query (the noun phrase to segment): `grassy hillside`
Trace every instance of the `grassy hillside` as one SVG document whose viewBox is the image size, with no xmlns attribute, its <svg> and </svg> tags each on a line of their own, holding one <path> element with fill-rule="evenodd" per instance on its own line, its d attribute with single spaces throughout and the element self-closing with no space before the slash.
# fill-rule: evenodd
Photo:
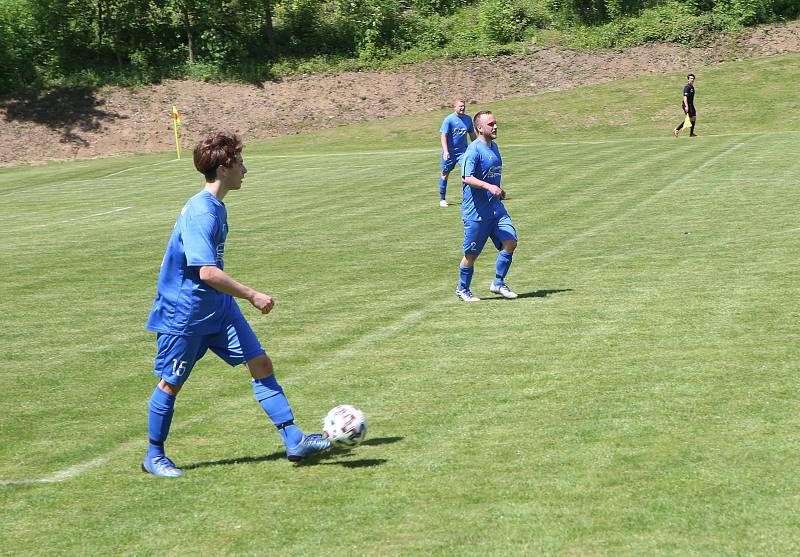
<svg viewBox="0 0 800 557">
<path fill-rule="evenodd" d="M 542 143 L 563 141 L 625 139 L 660 136 L 671 139 L 670 130 L 681 118 L 680 104 L 685 74 L 668 75 L 624 80 L 600 85 L 507 100 L 482 106 L 468 103 L 468 113 L 489 107 L 497 114 L 500 126 L 500 141 L 504 143 Z M 696 104 L 699 111 L 698 131 L 717 134 L 756 131 L 796 130 L 800 128 L 800 117 L 793 108 L 796 84 L 800 78 L 800 54 L 790 54 L 691 69 L 698 76 Z M 398 148 L 432 149 L 437 145 L 437 134 L 424 131 L 438 128 L 446 112 L 434 112 L 413 116 L 391 117 L 367 123 L 265 142 L 263 146 L 272 154 L 290 154 L 299 152 L 333 152 L 359 150 L 390 150 Z M 249 147 L 250 152 L 262 152 L 260 143 Z"/>
</svg>

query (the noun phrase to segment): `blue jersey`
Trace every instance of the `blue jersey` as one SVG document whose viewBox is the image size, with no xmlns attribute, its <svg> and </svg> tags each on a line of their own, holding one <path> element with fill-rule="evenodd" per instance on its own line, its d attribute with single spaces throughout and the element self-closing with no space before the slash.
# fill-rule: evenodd
<svg viewBox="0 0 800 557">
<path fill-rule="evenodd" d="M 469 145 L 463 159 L 462 177 L 473 176 L 481 180 L 500 187 L 502 172 L 502 161 L 497 144 L 494 142 L 488 147 L 482 140 L 476 140 Z M 497 219 L 508 214 L 499 196 L 494 196 L 485 189 L 473 187 L 462 182 L 463 189 L 462 204 L 462 221 L 476 221 Z"/>
<path fill-rule="evenodd" d="M 445 134 L 449 153 L 451 158 L 458 159 L 466 151 L 468 143 L 468 134 L 474 133 L 474 127 L 471 117 L 465 114 L 460 116 L 454 112 L 444 119 L 439 132 Z"/>
<path fill-rule="evenodd" d="M 224 245 L 228 230 L 226 209 L 224 204 L 210 192 L 203 190 L 191 198 L 182 209 L 172 232 L 160 270 L 157 292 L 147 323 L 147 328 L 155 332 L 176 335 L 205 335 L 219 332 L 234 302 L 231 296 L 223 293 L 202 282 L 199 276 L 200 267 L 213 265 L 223 269 Z"/>
</svg>

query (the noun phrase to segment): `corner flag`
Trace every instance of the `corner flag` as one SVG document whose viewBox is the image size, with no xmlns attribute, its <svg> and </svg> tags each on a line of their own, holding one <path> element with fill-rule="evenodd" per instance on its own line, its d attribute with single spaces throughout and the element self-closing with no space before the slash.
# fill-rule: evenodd
<svg viewBox="0 0 800 557">
<path fill-rule="evenodd" d="M 178 126 L 182 125 L 181 119 L 176 107 L 173 104 L 172 111 L 172 116 L 174 133 L 175 137 L 177 157 L 180 161 L 181 156 L 180 151 L 180 144 L 179 137 Z"/>
</svg>

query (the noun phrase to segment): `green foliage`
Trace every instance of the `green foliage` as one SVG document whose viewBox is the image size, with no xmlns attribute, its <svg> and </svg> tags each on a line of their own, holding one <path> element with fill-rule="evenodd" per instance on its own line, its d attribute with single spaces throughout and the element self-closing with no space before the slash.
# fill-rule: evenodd
<svg viewBox="0 0 800 557">
<path fill-rule="evenodd" d="M 691 43 L 704 33 L 800 16 L 800 2 L 789 0 L 275 0 L 265 4 L 263 0 L 91 0 L 0 0 L 0 93 L 76 82 L 138 84 L 169 77 L 198 76 L 208 79 L 254 79 L 277 74 L 291 67 L 379 67 L 423 58 L 497 54 L 519 50 L 521 41 L 537 41 L 545 28 L 550 41 L 584 47 L 625 46 L 663 40 Z"/>
<path fill-rule="evenodd" d="M 489 41 L 504 44 L 521 38 L 525 25 L 524 15 L 515 2 L 507 0 L 484 0 L 479 7 L 481 35 Z"/>
<path fill-rule="evenodd" d="M 705 31 L 713 27 L 713 21 L 709 14 L 695 15 L 689 6 L 674 1 L 657 7 L 645 10 L 639 17 L 625 17 L 600 26 L 575 28 L 566 42 L 571 46 L 578 48 L 606 48 L 631 46 L 648 42 L 659 42 L 666 41 L 690 44 Z"/>
<path fill-rule="evenodd" d="M 414 50 L 430 52 L 434 52 L 443 48 L 450 42 L 456 31 L 456 21 L 452 18 L 444 17 L 438 14 L 430 15 L 426 17 L 412 11 L 404 17 L 402 23 L 398 28 L 397 45 L 400 50 Z"/>
<path fill-rule="evenodd" d="M 457 8 L 466 6 L 471 2 L 468 0 L 412 0 L 411 3 L 412 7 L 418 12 L 425 15 L 437 14 L 446 15 L 454 12 Z"/>
<path fill-rule="evenodd" d="M 339 24 L 349 32 L 355 42 L 355 52 L 358 57 L 364 59 L 382 59 L 388 57 L 391 52 L 395 32 L 400 19 L 401 6 L 398 0 L 334 0 L 335 12 Z"/>
<path fill-rule="evenodd" d="M 550 26 L 552 19 L 548 5 L 542 0 L 484 0 L 479 7 L 480 27 L 481 35 L 487 42 L 492 43 L 504 44 L 522 39 L 529 28 L 541 28 Z"/>
<path fill-rule="evenodd" d="M 773 9 L 776 16 L 787 20 L 799 18 L 800 16 L 800 3 L 796 0 L 773 0 Z"/>
<path fill-rule="evenodd" d="M 770 0 L 717 0 L 713 8 L 712 13 L 720 20 L 729 21 L 735 25 L 748 26 L 767 21 L 773 18 L 772 3 Z"/>
<path fill-rule="evenodd" d="M 0 93 L 8 92 L 20 84 L 36 84 L 39 80 L 39 71 L 37 58 L 42 49 L 41 45 L 42 37 L 36 31 L 36 25 L 34 15 L 27 4 L 11 0 L 0 0 Z"/>
</svg>

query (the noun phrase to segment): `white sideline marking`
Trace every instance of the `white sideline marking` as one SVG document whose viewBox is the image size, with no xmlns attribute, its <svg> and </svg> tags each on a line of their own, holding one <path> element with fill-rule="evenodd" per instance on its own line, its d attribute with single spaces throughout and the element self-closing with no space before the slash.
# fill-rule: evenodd
<svg viewBox="0 0 800 557">
<path fill-rule="evenodd" d="M 748 140 L 737 143 L 708 160 L 693 170 L 678 178 L 639 203 L 635 206 L 616 216 L 583 232 L 564 242 L 560 245 L 532 259 L 531 261 L 540 261 L 562 252 L 575 243 L 586 238 L 608 229 L 612 225 L 620 220 L 628 217 L 632 214 L 647 206 L 660 196 L 673 190 L 677 186 L 730 153 L 742 147 Z"/>
<path fill-rule="evenodd" d="M 393 323 L 382 327 L 355 340 L 349 345 L 338 350 L 315 366 L 311 366 L 280 381 L 287 385 L 319 371 L 358 352 L 376 341 L 389 337 L 423 318 L 429 313 L 442 305 L 454 303 L 449 296 L 421 309 L 407 314 Z M 565 241 L 560 245 L 528 261 L 532 263 L 539 262 L 563 251 L 575 243 L 606 229 L 614 223 L 649 205 L 658 197 L 673 190 L 677 186 L 720 159 L 745 145 L 747 140 L 731 146 L 694 169 L 655 192 L 635 206 L 616 216 Z M 122 444 L 101 456 L 86 462 L 77 464 L 39 479 L 8 480 L 0 479 L 0 485 L 35 484 L 59 483 L 75 477 L 104 464 L 115 455 L 144 442 L 137 439 Z M 223 405 L 216 405 L 213 411 L 183 421 L 173 429 L 179 431 L 218 413 Z M 239 404 L 242 398 L 230 399 L 229 404 Z"/>
<path fill-rule="evenodd" d="M 154 166 L 159 166 L 165 164 L 169 164 L 179 162 L 178 159 L 169 159 L 171 160 L 156 162 L 158 163 L 151 163 L 144 165 L 136 166 L 127 168 L 102 176 L 96 179 L 103 179 L 125 173 L 129 171 Z"/>
<path fill-rule="evenodd" d="M 428 149 L 406 149 L 390 151 L 365 151 L 334 153 L 319 153 L 272 155 L 248 155 L 245 159 L 289 159 L 364 156 L 386 156 L 390 157 L 405 154 L 417 154 L 439 152 L 441 148 L 430 148 Z M 674 143 L 676 139 L 668 132 L 665 137 L 654 137 L 626 138 L 606 140 L 583 140 L 556 142 L 528 143 L 514 143 L 510 144 L 504 143 L 501 136 L 498 144 L 500 148 L 518 148 L 551 147 L 574 145 L 599 145 L 623 143 L 640 143 L 654 141 L 660 141 Z M 792 130 L 765 132 L 741 132 L 717 134 L 703 134 L 702 138 L 717 138 L 747 136 L 761 136 L 795 134 L 800 134 L 800 131 Z M 650 147 L 642 147 L 642 149 L 653 149 Z"/>
<path fill-rule="evenodd" d="M 76 476 L 82 473 L 105 463 L 109 459 L 106 457 L 99 457 L 90 461 L 74 465 L 62 470 L 58 471 L 39 479 L 9 480 L 0 480 L 0 485 L 44 484 L 61 482 Z"/>
<path fill-rule="evenodd" d="M 31 189 L 48 189 L 59 186 L 78 184 L 89 182 L 94 182 L 108 178 L 134 170 L 178 162 L 176 158 L 167 161 L 163 161 L 125 168 L 108 174 L 93 178 L 74 180 L 67 180 L 62 182 L 39 184 L 32 184 L 28 186 L 17 188 L 10 191 L 0 193 L 0 197 L 12 195 L 16 193 L 23 193 Z"/>
<path fill-rule="evenodd" d="M 45 228 L 50 226 L 63 224 L 76 221 L 88 219 L 111 214 L 126 211 L 134 207 L 130 206 L 128 207 L 118 207 L 108 211 L 93 214 L 55 222 L 51 222 L 24 227 L 20 227 L 19 230 Z"/>
</svg>

